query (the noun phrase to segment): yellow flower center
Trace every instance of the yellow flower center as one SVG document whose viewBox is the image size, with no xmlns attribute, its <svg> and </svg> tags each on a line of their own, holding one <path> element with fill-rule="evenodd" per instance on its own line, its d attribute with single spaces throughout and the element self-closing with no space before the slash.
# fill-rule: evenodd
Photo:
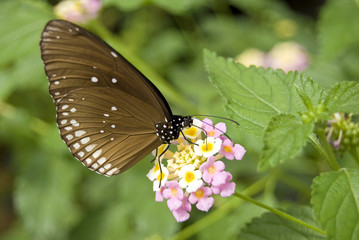
<svg viewBox="0 0 359 240">
<path fill-rule="evenodd" d="M 177 189 L 176 188 L 172 188 L 171 195 L 174 197 L 178 196 L 177 195 Z"/>
<path fill-rule="evenodd" d="M 189 183 L 190 182 L 192 182 L 195 178 L 195 176 L 193 172 L 186 172 L 185 177 L 184 176 L 185 181 Z"/>
<path fill-rule="evenodd" d="M 215 132 L 214 130 L 210 131 L 207 132 L 208 136 L 212 136 L 216 133 Z"/>
<path fill-rule="evenodd" d="M 163 172 L 161 173 L 157 176 L 157 180 L 160 181 L 164 179 L 165 178 L 165 174 Z"/>
<path fill-rule="evenodd" d="M 208 152 L 212 151 L 214 146 L 213 147 L 213 143 L 204 143 L 201 147 L 202 152 Z"/>
<path fill-rule="evenodd" d="M 208 172 L 211 174 L 214 174 L 216 172 L 216 168 L 213 166 L 212 166 L 208 168 Z"/>
<path fill-rule="evenodd" d="M 195 194 L 198 200 L 199 199 L 205 196 L 204 195 L 204 194 L 202 190 L 198 190 L 195 192 Z"/>
<path fill-rule="evenodd" d="M 230 146 L 224 146 L 224 151 L 228 153 L 232 153 L 232 147 Z"/>
<path fill-rule="evenodd" d="M 192 127 L 189 128 L 185 130 L 185 135 L 189 136 L 194 137 L 196 136 L 197 130 L 196 128 L 192 126 Z"/>
</svg>

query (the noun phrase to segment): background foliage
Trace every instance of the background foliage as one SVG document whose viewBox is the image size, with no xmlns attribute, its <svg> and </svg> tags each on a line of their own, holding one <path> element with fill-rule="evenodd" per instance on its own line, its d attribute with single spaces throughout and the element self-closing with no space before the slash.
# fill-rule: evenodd
<svg viewBox="0 0 359 240">
<path fill-rule="evenodd" d="M 208 213 L 192 212 L 190 220 L 181 224 L 177 223 L 164 203 L 155 203 L 151 183 L 145 176 L 152 166 L 149 157 L 119 177 L 107 178 L 89 171 L 74 159 L 60 138 L 55 122 L 55 109 L 48 93 L 48 85 L 40 55 L 39 44 L 40 34 L 47 21 L 54 18 L 53 7 L 58 1 L 52 0 L 1 0 L 0 5 L 0 199 L 0 239 L 166 239 L 171 237 L 201 239 L 251 239 L 261 225 L 264 238 L 272 223 L 282 226 L 282 232 L 292 237 L 291 224 L 276 216 L 265 214 L 260 220 L 251 218 L 260 216 L 264 210 L 236 198 L 216 199 L 214 208 Z M 203 59 L 203 48 L 217 52 L 220 56 L 234 57 L 250 47 L 268 51 L 278 42 L 292 40 L 304 45 L 311 54 L 311 65 L 305 72 L 314 79 L 312 102 L 321 94 L 315 90 L 317 85 L 326 88 L 339 81 L 348 80 L 356 81 L 359 76 L 359 20 L 358 16 L 359 2 L 354 0 L 304 1 L 255 0 L 206 1 L 202 0 L 154 0 L 150 1 L 104 0 L 99 20 L 89 24 L 87 28 L 101 36 L 135 65 L 158 86 L 170 103 L 174 112 L 178 114 L 191 114 L 200 113 L 224 116 L 231 105 L 226 103 L 215 88 L 209 82 Z M 227 167 L 231 172 L 239 190 L 245 190 L 256 196 L 257 200 L 282 209 L 294 204 L 310 206 L 311 183 L 314 177 L 330 169 L 311 145 L 307 145 L 301 154 L 291 153 L 289 157 L 297 157 L 274 168 L 268 168 L 270 164 L 261 160 L 271 153 L 261 151 L 263 146 L 258 137 L 264 129 L 255 129 L 248 123 L 240 121 L 241 127 L 230 127 L 229 135 L 247 148 L 247 156 L 240 162 L 228 162 Z M 330 199 L 345 199 L 346 193 L 341 184 L 358 178 L 357 171 L 341 171 L 336 176 L 323 174 L 320 179 L 315 179 L 313 190 L 317 197 L 311 200 L 314 205 L 324 203 L 320 212 L 315 214 L 322 220 L 330 217 L 326 210 L 331 208 Z M 287 211 L 294 216 L 302 216 L 308 222 L 315 222 L 311 210 L 306 207 L 292 208 Z M 357 102 L 341 98 L 339 102 L 328 100 L 331 108 L 336 109 L 342 107 L 357 108 Z M 354 167 L 355 163 L 349 154 L 339 155 L 341 167 Z M 303 229 L 305 239 L 325 239 L 322 235 Z M 274 130 L 276 125 L 268 118 L 260 118 L 254 110 L 252 118 L 272 125 Z M 297 82 L 306 77 L 291 72 L 287 77 Z M 290 106 L 293 112 L 303 109 L 299 99 Z M 282 20 L 291 20 L 292 24 L 289 29 L 279 26 Z M 224 84 L 217 82 L 218 91 L 229 91 Z M 207 68 L 211 63 L 211 54 L 207 52 L 206 60 Z M 285 122 L 293 120 L 288 115 L 277 120 Z M 322 192 L 318 185 L 327 187 L 329 196 Z M 357 222 L 358 215 L 354 214 L 349 222 Z M 347 239 L 344 231 L 336 239 Z M 245 133 L 241 128 L 251 130 L 254 136 Z M 332 226 L 329 222 L 323 229 L 331 231 Z M 265 171 L 257 172 L 258 163 Z M 263 70 L 264 79 L 271 73 Z M 329 91 L 341 91 L 339 86 Z M 340 179 L 336 182 L 327 183 L 331 179 Z M 345 201 L 349 206 L 355 199 Z M 290 132 L 293 125 L 287 125 Z M 343 189 L 338 192 L 331 189 Z"/>
</svg>

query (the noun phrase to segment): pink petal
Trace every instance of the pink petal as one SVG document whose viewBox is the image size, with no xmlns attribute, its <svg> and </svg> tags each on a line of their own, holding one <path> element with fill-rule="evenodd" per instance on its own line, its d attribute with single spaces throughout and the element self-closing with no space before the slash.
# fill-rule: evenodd
<svg viewBox="0 0 359 240">
<path fill-rule="evenodd" d="M 219 172 L 217 173 L 213 176 L 212 185 L 217 186 L 219 186 L 226 183 L 228 172 Z"/>
<path fill-rule="evenodd" d="M 221 190 L 220 195 L 223 197 L 228 197 L 234 194 L 236 185 L 235 184 L 234 182 L 229 182 L 225 184 L 221 186 L 220 185 Z"/>
<path fill-rule="evenodd" d="M 181 207 L 182 205 L 182 201 L 181 201 L 176 198 L 172 198 L 168 200 L 167 203 L 168 206 L 171 211 L 172 211 Z"/>
<path fill-rule="evenodd" d="M 163 194 L 163 190 L 159 190 L 161 191 L 156 191 L 155 200 L 157 202 L 162 202 L 164 199 Z"/>
<path fill-rule="evenodd" d="M 202 211 L 206 211 L 206 212 L 212 207 L 214 202 L 214 198 L 212 197 L 208 197 L 210 198 L 201 198 L 196 205 L 197 208 Z"/>
<path fill-rule="evenodd" d="M 195 204 L 198 200 L 198 198 L 197 198 L 195 193 L 191 193 L 189 197 L 189 201 L 191 204 Z"/>
<path fill-rule="evenodd" d="M 177 222 L 183 222 L 189 219 L 190 215 L 188 212 L 181 208 L 177 209 L 172 211 L 172 212 Z"/>
<path fill-rule="evenodd" d="M 213 163 L 213 166 L 218 170 L 216 171 L 221 171 L 225 169 L 225 164 L 221 161 L 217 161 Z"/>
<path fill-rule="evenodd" d="M 220 134 L 218 135 L 221 135 L 226 132 L 226 124 L 222 122 L 221 122 L 215 125 L 216 132 L 217 130 Z"/>
<path fill-rule="evenodd" d="M 245 148 L 239 144 L 236 144 L 234 148 L 234 153 L 235 157 L 237 160 L 241 160 L 246 152 Z"/>
</svg>

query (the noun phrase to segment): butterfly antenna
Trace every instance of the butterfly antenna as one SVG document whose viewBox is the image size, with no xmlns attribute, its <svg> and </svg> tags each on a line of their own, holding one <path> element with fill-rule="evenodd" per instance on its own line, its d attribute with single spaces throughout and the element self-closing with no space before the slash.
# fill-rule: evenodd
<svg viewBox="0 0 359 240">
<path fill-rule="evenodd" d="M 232 141 L 232 139 L 228 136 L 230 135 L 228 135 L 220 129 L 216 128 L 216 127 L 211 125 L 211 124 L 201 121 L 203 123 L 213 127 L 214 128 L 220 132 L 224 135 L 230 140 Z M 202 127 L 201 129 L 203 130 Z M 207 134 L 206 135 L 207 137 Z"/>
<path fill-rule="evenodd" d="M 196 115 L 191 115 L 192 118 L 192 116 L 194 117 L 196 116 L 203 117 L 201 116 L 206 117 L 210 117 L 226 120 L 234 123 L 238 126 L 240 125 L 237 121 L 233 120 L 232 119 L 223 117 L 210 115 L 202 114 L 194 114 Z"/>
</svg>

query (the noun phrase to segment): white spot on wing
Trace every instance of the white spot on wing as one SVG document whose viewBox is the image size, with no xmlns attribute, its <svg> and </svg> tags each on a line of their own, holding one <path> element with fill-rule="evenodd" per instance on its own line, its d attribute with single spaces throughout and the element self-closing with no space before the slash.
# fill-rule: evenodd
<svg viewBox="0 0 359 240">
<path fill-rule="evenodd" d="M 73 113 L 76 112 L 76 108 L 72 108 L 69 110 Z"/>
<path fill-rule="evenodd" d="M 91 81 L 94 82 L 98 82 L 98 78 L 96 77 L 91 77 Z"/>
<path fill-rule="evenodd" d="M 111 166 L 111 164 L 109 163 L 104 166 L 105 169 L 109 169 Z M 98 162 L 100 160 L 99 158 Z"/>
<path fill-rule="evenodd" d="M 67 131 L 73 130 L 71 129 L 73 128 L 69 126 L 67 127 L 63 128 Z"/>
<path fill-rule="evenodd" d="M 96 161 L 101 165 L 106 161 L 106 157 L 102 157 L 98 160 Z M 107 163 L 106 166 L 108 165 Z M 110 163 L 110 165 L 111 165 L 111 164 Z"/>
<path fill-rule="evenodd" d="M 61 94 L 58 92 L 53 93 L 57 96 Z"/>
<path fill-rule="evenodd" d="M 75 136 L 78 137 L 82 136 L 82 135 L 86 134 L 86 132 L 82 130 L 79 130 L 75 132 Z"/>
<path fill-rule="evenodd" d="M 67 122 L 67 120 L 65 119 L 63 120 L 61 120 L 61 124 L 66 124 Z"/>
<path fill-rule="evenodd" d="M 87 164 L 90 164 L 92 161 L 92 159 L 88 158 L 85 160 Z"/>
<path fill-rule="evenodd" d="M 95 163 L 91 165 L 91 168 L 95 169 L 98 168 L 99 165 L 96 163 Z"/>
<path fill-rule="evenodd" d="M 116 78 L 112 78 L 112 82 L 115 83 L 117 82 L 117 79 Z"/>
<path fill-rule="evenodd" d="M 116 111 L 118 109 L 114 106 L 112 106 L 111 109 L 112 111 Z"/>
<path fill-rule="evenodd" d="M 112 123 L 111 128 L 115 128 L 115 125 L 113 124 Z"/>
<path fill-rule="evenodd" d="M 85 148 L 87 152 L 89 152 L 93 150 L 96 146 L 98 144 L 92 144 L 90 145 Z"/>
<path fill-rule="evenodd" d="M 72 146 L 76 149 L 78 149 L 80 146 L 80 144 L 78 143 L 76 143 Z"/>
<path fill-rule="evenodd" d="M 78 151 L 78 156 L 80 156 L 82 158 L 84 156 L 84 152 L 80 151 L 79 153 Z"/>
<path fill-rule="evenodd" d="M 72 138 L 73 140 L 73 135 L 69 134 L 67 136 L 66 134 L 66 138 L 69 142 Z"/>
<path fill-rule="evenodd" d="M 99 171 L 101 173 L 102 173 L 106 170 L 104 168 L 100 168 Z"/>
<path fill-rule="evenodd" d="M 102 149 L 98 149 L 100 150 L 95 151 L 92 156 L 95 158 L 100 157 L 98 156 L 102 153 Z"/>
<path fill-rule="evenodd" d="M 109 117 L 109 114 L 104 114 L 105 117 Z"/>
<path fill-rule="evenodd" d="M 63 112 L 62 115 L 67 116 L 70 114 L 67 112 Z"/>
<path fill-rule="evenodd" d="M 59 81 L 55 81 L 54 83 L 55 85 L 59 85 L 60 82 Z"/>
<path fill-rule="evenodd" d="M 83 144 L 87 144 L 90 140 L 90 137 L 86 137 L 82 139 L 79 141 Z"/>
<path fill-rule="evenodd" d="M 114 174 L 114 173 L 118 171 L 118 168 L 116 167 L 114 168 L 113 168 L 105 173 L 110 176 Z"/>
<path fill-rule="evenodd" d="M 111 51 L 111 55 L 116 58 L 119 56 L 115 53 L 116 52 Z"/>
</svg>

